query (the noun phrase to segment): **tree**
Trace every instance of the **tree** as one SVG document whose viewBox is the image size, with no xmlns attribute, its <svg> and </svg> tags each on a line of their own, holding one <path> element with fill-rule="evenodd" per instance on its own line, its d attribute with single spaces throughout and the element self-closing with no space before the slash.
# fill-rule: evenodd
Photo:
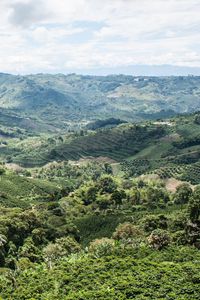
<svg viewBox="0 0 200 300">
<path fill-rule="evenodd" d="M 0 266 L 4 266 L 5 260 L 5 251 L 4 247 L 7 243 L 7 239 L 6 236 L 5 236 L 1 234 L 0 235 Z"/>
<path fill-rule="evenodd" d="M 84 194 L 84 196 L 82 200 L 83 200 L 85 205 L 87 205 L 91 204 L 91 203 L 96 201 L 97 189 L 95 186 L 90 186 L 86 191 Z"/>
<path fill-rule="evenodd" d="M 190 220 L 193 222 L 195 222 L 199 220 L 200 212 L 200 186 L 196 187 L 191 197 L 190 197 L 188 209 L 189 215 Z"/>
<path fill-rule="evenodd" d="M 112 202 L 110 200 L 107 195 L 102 195 L 98 196 L 98 197 L 96 202 L 101 210 L 105 210 L 109 207 Z"/>
<path fill-rule="evenodd" d="M 62 256 L 67 256 L 73 253 L 76 253 L 80 251 L 81 249 L 81 247 L 79 243 L 73 238 L 69 236 L 65 237 L 62 237 L 58 239 L 56 239 L 56 244 L 58 244 L 61 248 L 61 252 Z"/>
<path fill-rule="evenodd" d="M 197 186 L 194 191 L 191 197 L 190 198 L 188 206 L 188 210 L 189 218 L 188 222 L 186 226 L 186 231 L 187 241 L 191 244 L 195 245 L 196 247 L 200 248 L 200 186 Z"/>
<path fill-rule="evenodd" d="M 5 173 L 5 169 L 4 168 L 0 168 L 0 175 L 6 174 Z"/>
<path fill-rule="evenodd" d="M 9 241 L 6 246 L 7 249 L 6 250 L 7 254 L 6 252 L 5 266 L 11 269 L 15 269 L 16 268 L 17 248 L 15 244 L 11 241 Z"/>
<path fill-rule="evenodd" d="M 46 242 L 47 241 L 46 237 L 47 233 L 47 230 L 43 229 L 45 228 L 39 227 L 37 228 L 36 228 L 32 231 L 31 235 L 32 233 L 32 238 L 35 245 L 40 245 Z"/>
<path fill-rule="evenodd" d="M 6 236 L 2 235 L 1 233 L 0 235 L 0 248 L 4 246 L 7 242 L 7 240 Z"/>
<path fill-rule="evenodd" d="M 101 239 L 97 239 L 91 242 L 88 249 L 90 253 L 94 255 L 96 257 L 100 257 L 104 256 L 109 255 L 113 252 L 115 244 L 114 240 L 112 239 L 107 238 L 103 238 Z"/>
<path fill-rule="evenodd" d="M 147 215 L 143 220 L 143 226 L 145 231 L 150 232 L 154 230 L 159 228 L 162 229 L 167 229 L 168 225 L 168 218 L 163 215 L 157 215 L 159 216 L 151 215 Z"/>
<path fill-rule="evenodd" d="M 112 166 L 110 164 L 106 163 L 104 164 L 105 172 L 108 174 L 113 174 Z"/>
<path fill-rule="evenodd" d="M 167 203 L 169 200 L 169 196 L 167 192 L 162 188 L 153 186 L 148 186 L 145 190 L 144 196 L 146 204 L 151 208 L 153 208 L 162 203 Z"/>
<path fill-rule="evenodd" d="M 116 205 L 120 205 L 122 204 L 122 200 L 126 198 L 126 194 L 124 190 L 116 190 L 112 193 L 111 198 L 111 199 L 115 204 Z"/>
<path fill-rule="evenodd" d="M 23 257 L 28 258 L 31 262 L 35 262 L 40 261 L 41 257 L 41 254 L 39 248 L 36 247 L 31 237 L 28 237 L 25 241 L 23 245 L 23 246 L 20 247 L 18 253 L 19 257 Z"/>
<path fill-rule="evenodd" d="M 43 256 L 49 268 L 51 269 L 54 262 L 58 260 L 63 257 L 68 256 L 73 253 L 76 253 L 80 251 L 81 249 L 81 247 L 72 237 L 68 236 L 67 237 L 63 237 L 58 239 L 56 239 L 55 243 L 49 243 L 43 250 Z"/>
<path fill-rule="evenodd" d="M 101 178 L 98 183 L 98 186 L 100 190 L 101 195 L 102 194 L 106 193 L 110 193 L 114 192 L 114 191 L 117 187 L 117 186 L 112 177 L 110 176 L 105 176 Z"/>
<path fill-rule="evenodd" d="M 50 243 L 43 249 L 43 253 L 44 259 L 47 263 L 48 268 L 51 269 L 52 269 L 52 266 L 54 262 L 62 256 L 62 250 L 60 245 L 52 243 Z"/>
<path fill-rule="evenodd" d="M 123 223 L 118 225 L 118 226 L 113 234 L 113 239 L 120 241 L 125 245 L 128 244 L 132 244 L 134 240 L 136 240 L 141 237 L 142 233 L 137 226 L 136 226 L 132 224 L 127 222 L 128 223 Z"/>
<path fill-rule="evenodd" d="M 137 188 L 132 188 L 130 191 L 129 197 L 129 201 L 134 205 L 136 205 L 140 204 L 140 198 L 141 198 L 139 189 Z"/>
<path fill-rule="evenodd" d="M 189 200 L 191 195 L 192 195 L 192 190 L 189 184 L 185 183 L 182 184 L 178 186 L 174 195 L 174 203 L 177 204 L 183 204 L 188 203 Z"/>
<path fill-rule="evenodd" d="M 168 232 L 164 230 L 160 229 L 157 229 L 153 231 L 147 239 L 149 244 L 153 249 L 160 250 L 167 246 L 168 246 L 169 242 L 170 242 L 170 238 Z"/>
</svg>

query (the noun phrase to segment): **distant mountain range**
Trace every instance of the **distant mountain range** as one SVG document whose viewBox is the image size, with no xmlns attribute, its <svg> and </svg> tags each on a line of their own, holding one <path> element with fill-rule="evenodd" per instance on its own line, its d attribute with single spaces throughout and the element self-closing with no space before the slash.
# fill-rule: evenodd
<svg viewBox="0 0 200 300">
<path fill-rule="evenodd" d="M 54 75 L 48 74 L 40 74 L 23 76 L 0 73 L 0 124 L 8 126 L 16 126 L 20 128 L 47 130 L 57 130 L 69 128 L 71 126 L 83 126 L 93 121 L 111 118 L 117 118 L 126 121 L 139 121 L 147 119 L 153 119 L 173 116 L 174 114 L 194 112 L 200 109 L 200 76 L 174 76 L 156 77 L 121 75 L 97 76 L 92 76 L 72 74 L 67 75 L 59 74 Z"/>
<path fill-rule="evenodd" d="M 187 76 L 191 74 L 196 76 L 200 76 L 200 67 L 183 66 L 179 66 L 167 64 L 157 65 L 148 65 L 142 64 L 144 65 L 134 65 L 124 66 L 102 67 L 90 69 L 84 70 L 86 69 L 80 69 L 76 71 L 78 74 L 82 74 L 99 75 L 105 76 L 109 74 L 124 74 L 136 76 Z"/>
</svg>

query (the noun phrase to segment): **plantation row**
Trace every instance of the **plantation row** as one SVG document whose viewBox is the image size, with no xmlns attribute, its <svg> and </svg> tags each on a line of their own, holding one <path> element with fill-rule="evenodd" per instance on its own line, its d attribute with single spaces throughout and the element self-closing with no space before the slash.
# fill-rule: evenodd
<svg viewBox="0 0 200 300">
<path fill-rule="evenodd" d="M 172 177 L 180 180 L 189 182 L 192 184 L 200 184 L 200 162 L 197 162 L 189 164 L 183 164 L 173 163 L 177 160 L 163 159 L 154 160 L 142 159 L 138 159 L 136 160 L 124 161 L 121 165 L 122 171 L 124 171 L 126 175 L 124 176 L 131 176 L 135 177 L 139 176 L 143 174 L 156 174 L 162 179 L 170 178 Z"/>
</svg>

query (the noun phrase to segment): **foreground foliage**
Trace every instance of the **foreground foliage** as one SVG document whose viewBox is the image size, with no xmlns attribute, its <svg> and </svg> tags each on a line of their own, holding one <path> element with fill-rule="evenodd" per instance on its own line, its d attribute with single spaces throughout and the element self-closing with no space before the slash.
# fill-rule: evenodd
<svg viewBox="0 0 200 300">
<path fill-rule="evenodd" d="M 7 271 L 0 277 L 1 283 L 0 291 L 3 298 L 9 299 L 24 300 L 32 299 L 42 300 L 87 299 L 160 299 L 199 299 L 200 287 L 200 278 L 199 276 L 200 268 L 196 260 L 200 258 L 198 252 L 186 247 L 176 248 L 170 248 L 160 253 L 154 252 L 146 247 L 139 250 L 130 250 L 126 252 L 113 254 L 99 258 L 93 258 L 87 255 L 79 256 L 60 261 L 53 269 L 49 270 L 43 265 L 31 265 L 25 270 L 19 268 L 15 281 Z"/>
</svg>

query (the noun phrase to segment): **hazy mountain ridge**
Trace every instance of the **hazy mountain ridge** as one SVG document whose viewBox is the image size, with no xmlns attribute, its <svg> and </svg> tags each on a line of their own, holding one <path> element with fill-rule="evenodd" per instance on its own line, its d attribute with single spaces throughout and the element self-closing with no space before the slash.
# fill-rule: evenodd
<svg viewBox="0 0 200 300">
<path fill-rule="evenodd" d="M 181 76 L 177 77 L 135 77 L 127 75 L 91 76 L 71 74 L 67 75 L 59 74 L 54 75 L 44 74 L 28 75 L 24 76 L 4 74 L 0 73 L 0 107 L 3 113 L 15 115 L 26 118 L 30 118 L 40 122 L 60 128 L 66 127 L 65 122 L 85 122 L 114 117 L 129 121 L 138 121 L 151 118 L 151 116 L 158 118 L 164 114 L 170 116 L 176 113 L 186 113 L 195 111 L 200 109 L 200 77 L 190 76 L 185 77 Z"/>
</svg>

